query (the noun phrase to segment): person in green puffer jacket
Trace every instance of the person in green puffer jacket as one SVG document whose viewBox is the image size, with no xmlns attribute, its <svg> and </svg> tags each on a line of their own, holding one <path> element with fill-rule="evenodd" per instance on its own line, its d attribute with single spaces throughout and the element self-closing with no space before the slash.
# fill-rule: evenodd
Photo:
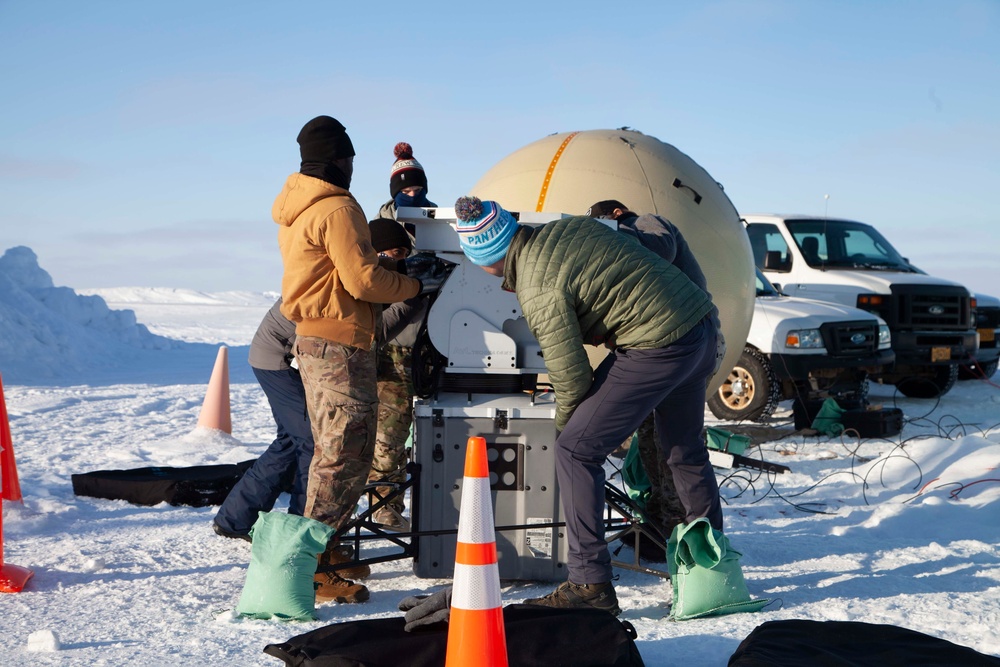
<svg viewBox="0 0 1000 667">
<path fill-rule="evenodd" d="M 503 278 L 502 289 L 515 292 L 527 324 L 539 343 L 556 397 L 556 471 L 567 525 L 569 578 L 550 595 L 525 602 L 556 607 L 593 607 L 620 614 L 612 581 L 611 559 L 604 536 L 604 460 L 653 412 L 660 446 L 671 469 L 688 522 L 705 516 L 714 528 L 722 530 L 723 519 L 717 483 L 702 437 L 706 384 L 715 366 L 716 332 L 710 316 L 714 307 L 709 295 L 672 264 L 608 226 L 587 216 L 565 218 L 534 228 L 521 225 L 497 203 L 464 196 L 456 202 L 457 230 L 465 257 L 489 273 Z M 583 344 L 606 345 L 614 350 L 596 370 L 592 370 Z"/>
</svg>

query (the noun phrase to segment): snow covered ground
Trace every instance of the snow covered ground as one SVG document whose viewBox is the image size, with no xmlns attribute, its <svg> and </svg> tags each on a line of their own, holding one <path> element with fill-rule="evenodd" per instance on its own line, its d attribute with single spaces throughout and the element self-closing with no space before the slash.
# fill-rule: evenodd
<svg viewBox="0 0 1000 667">
<path fill-rule="evenodd" d="M 318 606 L 318 621 L 290 623 L 240 619 L 234 613 L 249 562 L 250 544 L 218 537 L 209 528 L 215 508 L 152 507 L 74 496 L 69 476 L 90 470 L 238 462 L 259 455 L 274 436 L 268 403 L 246 367 L 247 344 L 275 294 L 212 294 L 162 289 L 89 290 L 113 308 L 51 283 L 26 249 L 0 257 L 0 365 L 24 502 L 3 504 L 5 562 L 35 571 L 23 593 L 0 595 L 0 662 L 4 665 L 280 665 L 261 648 L 332 622 L 396 615 L 400 598 L 450 582 L 415 578 L 408 560 L 374 565 L 368 604 Z M 899 625 L 1000 656 L 1000 390 L 995 383 L 964 381 L 938 402 L 897 397 L 891 387 L 874 387 L 872 398 L 902 408 L 908 420 L 900 437 L 864 440 L 788 435 L 792 415 L 786 403 L 775 417 L 776 437 L 760 446 L 762 458 L 789 466 L 792 473 L 772 477 L 744 470 L 721 472 L 728 536 L 743 554 L 742 566 L 752 595 L 776 600 L 763 612 L 680 622 L 667 621 L 671 593 L 669 582 L 625 570 L 616 585 L 624 615 L 639 631 L 638 645 L 647 665 L 723 666 L 740 641 L 760 622 L 779 619 L 850 620 Z M 233 436 L 194 429 L 220 342 L 229 345 Z M 551 584 L 521 584 L 504 588 L 506 603 L 549 592 Z M 58 650 L 29 650 L 29 634 L 49 630 L 58 637 Z M 132 308 L 140 325 L 121 311 L 117 308 Z"/>
</svg>

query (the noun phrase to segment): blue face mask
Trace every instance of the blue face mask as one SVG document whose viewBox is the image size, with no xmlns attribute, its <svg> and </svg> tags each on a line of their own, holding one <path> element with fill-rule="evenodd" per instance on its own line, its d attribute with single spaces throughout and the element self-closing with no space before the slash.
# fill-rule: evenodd
<svg viewBox="0 0 1000 667">
<path fill-rule="evenodd" d="M 422 189 L 416 196 L 410 196 L 400 191 L 393 199 L 397 208 L 404 207 L 436 207 L 437 205 L 426 198 L 426 189 Z"/>
</svg>

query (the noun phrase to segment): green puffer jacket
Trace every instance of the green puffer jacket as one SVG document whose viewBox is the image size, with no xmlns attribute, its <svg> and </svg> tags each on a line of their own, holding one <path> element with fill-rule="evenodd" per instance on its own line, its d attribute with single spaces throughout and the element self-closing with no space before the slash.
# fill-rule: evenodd
<svg viewBox="0 0 1000 667">
<path fill-rule="evenodd" d="M 557 399 L 556 428 L 562 429 L 591 386 L 593 373 L 583 344 L 616 346 L 637 349 L 662 349 L 680 338 L 714 308 L 710 298 L 678 269 L 624 235 L 590 218 L 573 216 L 535 228 L 520 227 L 506 256 L 503 288 L 515 292 L 531 332 L 539 342 Z"/>
</svg>

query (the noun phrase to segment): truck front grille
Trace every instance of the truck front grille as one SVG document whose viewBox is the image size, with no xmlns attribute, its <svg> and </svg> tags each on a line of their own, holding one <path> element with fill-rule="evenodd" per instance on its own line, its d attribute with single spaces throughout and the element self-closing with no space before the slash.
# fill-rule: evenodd
<svg viewBox="0 0 1000 667">
<path fill-rule="evenodd" d="M 971 329 L 971 305 L 969 293 L 962 288 L 945 286 L 907 285 L 893 285 L 891 289 L 895 299 L 892 317 L 898 327 L 911 329 L 966 330 Z"/>
<path fill-rule="evenodd" d="M 821 325 L 821 331 L 828 353 L 832 356 L 842 356 L 862 354 L 872 354 L 878 350 L 878 324 L 870 321 L 859 321 L 855 322 L 840 322 Z"/>
</svg>

